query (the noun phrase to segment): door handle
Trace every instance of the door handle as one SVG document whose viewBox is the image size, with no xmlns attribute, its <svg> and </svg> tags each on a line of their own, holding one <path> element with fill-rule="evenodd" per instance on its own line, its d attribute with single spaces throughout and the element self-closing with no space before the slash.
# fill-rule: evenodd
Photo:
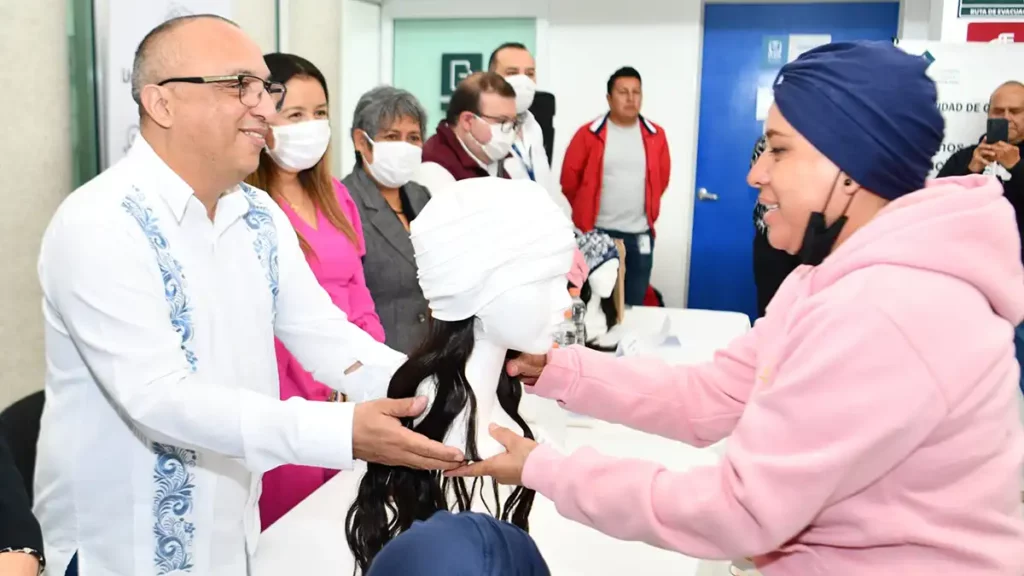
<svg viewBox="0 0 1024 576">
<path fill-rule="evenodd" d="M 703 201 L 718 201 L 718 195 L 713 193 L 709 193 L 706 188 L 698 188 L 698 200 Z"/>
</svg>

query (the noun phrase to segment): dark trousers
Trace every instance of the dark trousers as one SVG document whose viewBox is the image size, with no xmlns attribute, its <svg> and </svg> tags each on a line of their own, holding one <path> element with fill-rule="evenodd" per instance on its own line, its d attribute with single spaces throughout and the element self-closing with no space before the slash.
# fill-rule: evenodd
<svg viewBox="0 0 1024 576">
<path fill-rule="evenodd" d="M 625 262 L 624 294 L 625 304 L 631 306 L 642 306 L 649 286 L 653 263 L 654 237 L 648 232 L 639 234 L 600 229 L 613 238 L 622 240 L 626 251 Z M 641 252 L 641 242 L 644 235 L 648 238 L 646 254 Z"/>
</svg>

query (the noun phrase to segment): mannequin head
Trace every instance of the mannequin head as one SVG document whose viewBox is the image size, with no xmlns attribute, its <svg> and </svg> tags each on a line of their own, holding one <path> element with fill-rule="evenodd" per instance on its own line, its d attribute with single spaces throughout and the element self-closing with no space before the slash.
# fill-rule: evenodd
<svg viewBox="0 0 1024 576">
<path fill-rule="evenodd" d="M 468 460 L 480 460 L 485 450 L 478 449 L 497 404 L 528 437 L 533 433 L 518 412 L 523 386 L 507 376 L 503 366 L 514 350 L 541 354 L 550 348 L 556 324 L 571 305 L 565 283 L 575 248 L 571 225 L 543 187 L 529 180 L 479 178 L 460 181 L 435 191 L 432 199 L 411 224 L 410 236 L 415 252 L 419 283 L 433 315 L 427 338 L 394 375 L 387 391 L 390 398 L 406 398 L 426 393 L 431 400 L 423 416 L 403 420 L 404 425 L 435 441 L 461 443 Z M 358 565 L 366 572 L 378 552 L 394 537 L 440 510 L 470 510 L 476 494 L 482 496 L 483 482 L 444 478 L 440 473 L 369 464 L 346 520 L 346 537 Z M 502 503 L 498 497 L 497 484 L 493 482 L 495 502 L 484 502 L 491 514 L 525 529 L 535 492 L 518 486 Z"/>
<path fill-rule="evenodd" d="M 480 336 L 503 348 L 515 350 L 530 354 L 542 354 L 551 348 L 556 327 L 564 319 L 564 313 L 571 305 L 571 300 L 565 287 L 564 277 L 553 277 L 514 288 L 502 294 L 482 309 L 477 315 Z"/>
<path fill-rule="evenodd" d="M 594 295 L 602 299 L 610 298 L 617 283 L 619 267 L 619 261 L 617 260 L 609 260 L 591 272 L 587 278 Z"/>
</svg>

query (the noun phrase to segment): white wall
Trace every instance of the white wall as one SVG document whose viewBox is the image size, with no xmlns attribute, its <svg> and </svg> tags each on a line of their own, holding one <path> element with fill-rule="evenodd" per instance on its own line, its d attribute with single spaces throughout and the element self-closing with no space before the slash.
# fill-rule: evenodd
<svg viewBox="0 0 1024 576">
<path fill-rule="evenodd" d="M 276 0 L 232 0 L 231 11 L 232 19 L 251 37 L 257 42 L 264 53 L 276 51 L 277 41 Z"/>
<path fill-rule="evenodd" d="M 333 169 L 338 176 L 344 176 L 352 169 L 355 159 L 355 150 L 350 135 L 354 110 L 360 96 L 371 89 L 381 84 L 381 54 L 379 48 L 381 41 L 381 8 L 379 3 L 362 0 L 342 0 L 342 86 L 333 88 L 341 96 L 340 111 L 340 161 Z"/>
<path fill-rule="evenodd" d="M 16 9 L 0 11 L 0 54 L 17 55 L 6 59 L 4 73 L 10 81 L 7 89 L 0 92 L 0 108 L 6 111 L 4 126 L 5 137 L 0 138 L 0 169 L 3 175 L 3 208 L 0 212 L 0 241 L 3 257 L 0 261 L 0 276 L 3 280 L 0 300 L 0 411 L 15 400 L 42 388 L 44 371 L 41 296 L 37 278 L 36 265 L 41 236 L 59 202 L 69 193 L 72 184 L 67 26 L 65 0 L 36 0 L 18 4 Z"/>
<path fill-rule="evenodd" d="M 900 9 L 899 38 L 910 40 L 921 40 L 938 39 L 937 33 L 933 38 L 931 24 L 932 0 L 901 0 Z"/>
</svg>

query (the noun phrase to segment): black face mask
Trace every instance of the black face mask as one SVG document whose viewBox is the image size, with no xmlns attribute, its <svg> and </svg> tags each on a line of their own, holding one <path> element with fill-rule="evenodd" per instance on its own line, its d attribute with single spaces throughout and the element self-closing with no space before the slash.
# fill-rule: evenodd
<svg viewBox="0 0 1024 576">
<path fill-rule="evenodd" d="M 814 266 L 821 264 L 826 257 L 830 254 L 847 220 L 845 213 L 852 201 L 852 195 L 841 216 L 830 225 L 826 224 L 824 212 L 812 212 L 809 217 L 802 244 L 798 254 L 800 261 L 804 264 Z M 840 171 L 837 175 L 825 204 L 826 209 L 842 173 Z"/>
</svg>

